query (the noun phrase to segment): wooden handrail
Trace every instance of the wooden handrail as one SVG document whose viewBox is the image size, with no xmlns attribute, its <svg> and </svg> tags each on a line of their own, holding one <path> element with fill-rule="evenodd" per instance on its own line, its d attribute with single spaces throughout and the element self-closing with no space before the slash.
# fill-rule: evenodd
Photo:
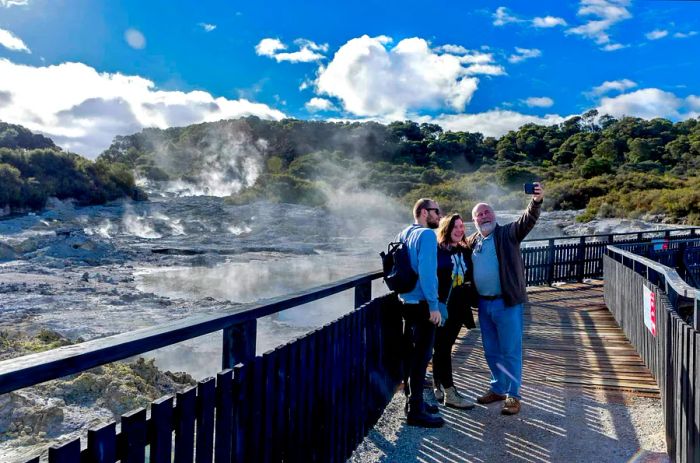
<svg viewBox="0 0 700 463">
<path fill-rule="evenodd" d="M 289 295 L 281 296 L 246 307 L 240 307 L 223 313 L 193 316 L 151 327 L 111 336 L 12 359 L 0 362 L 0 394 L 83 371 L 101 365 L 123 359 L 159 348 L 221 330 L 336 294 L 343 291 L 364 285 L 382 277 L 382 272 L 374 271 Z"/>
</svg>

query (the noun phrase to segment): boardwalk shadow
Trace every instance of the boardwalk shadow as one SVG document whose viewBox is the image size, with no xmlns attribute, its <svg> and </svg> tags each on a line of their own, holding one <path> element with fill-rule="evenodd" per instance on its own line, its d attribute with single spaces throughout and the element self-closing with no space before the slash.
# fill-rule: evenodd
<svg viewBox="0 0 700 463">
<path fill-rule="evenodd" d="M 655 385 L 649 382 L 650 375 L 630 352 L 621 332 L 609 326 L 609 321 L 599 309 L 602 302 L 602 287 L 577 285 L 569 289 L 531 292 L 532 303 L 526 314 L 524 349 L 523 409 L 519 415 L 509 417 L 500 414 L 501 404 L 479 405 L 469 412 L 440 407 L 447 424 L 443 429 L 431 430 L 409 427 L 403 418 L 403 396 L 398 394 L 350 461 L 407 462 L 587 462 L 668 461 L 665 453 L 661 405 Z M 455 383 L 468 397 L 475 398 L 488 388 L 489 372 L 483 357 L 479 329 L 463 331 L 454 354 Z"/>
</svg>

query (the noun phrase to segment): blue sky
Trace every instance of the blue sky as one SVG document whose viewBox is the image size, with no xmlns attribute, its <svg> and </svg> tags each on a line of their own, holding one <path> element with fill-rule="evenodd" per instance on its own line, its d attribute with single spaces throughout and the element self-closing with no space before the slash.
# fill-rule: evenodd
<svg viewBox="0 0 700 463">
<path fill-rule="evenodd" d="M 447 129 L 479 131 L 495 137 L 526 122 L 554 123 L 593 108 L 616 116 L 665 117 L 676 120 L 700 116 L 700 61 L 695 58 L 700 48 L 700 2 L 684 1 L 589 0 L 524 2 L 371 1 L 331 4 L 318 1 L 295 2 L 47 0 L 0 0 L 0 120 L 21 124 L 48 135 L 65 148 L 93 158 L 107 147 L 115 135 L 132 133 L 148 126 L 167 127 L 253 114 L 268 118 L 294 117 L 303 119 L 388 121 L 402 119 L 439 123 Z"/>
</svg>

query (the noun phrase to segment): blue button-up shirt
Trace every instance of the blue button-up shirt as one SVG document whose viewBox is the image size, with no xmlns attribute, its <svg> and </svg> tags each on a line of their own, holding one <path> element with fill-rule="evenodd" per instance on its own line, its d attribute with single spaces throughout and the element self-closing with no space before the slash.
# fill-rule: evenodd
<svg viewBox="0 0 700 463">
<path fill-rule="evenodd" d="M 472 257 L 473 268 L 475 285 L 479 294 L 483 296 L 497 296 L 501 295 L 501 286 L 499 270 L 499 263 L 495 246 L 494 232 L 487 237 L 479 236 L 473 250 Z"/>
</svg>

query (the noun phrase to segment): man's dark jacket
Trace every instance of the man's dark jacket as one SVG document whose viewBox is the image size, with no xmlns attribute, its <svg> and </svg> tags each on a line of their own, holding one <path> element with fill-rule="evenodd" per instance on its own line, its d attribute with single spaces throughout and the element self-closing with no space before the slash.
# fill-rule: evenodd
<svg viewBox="0 0 700 463">
<path fill-rule="evenodd" d="M 531 200 L 526 210 L 519 219 L 514 222 L 501 226 L 497 224 L 493 232 L 495 246 L 499 264 L 499 271 L 502 294 L 506 308 L 527 302 L 525 269 L 520 248 L 520 243 L 534 227 L 539 217 L 542 202 Z M 477 232 L 466 238 L 468 248 L 473 250 L 480 234 Z"/>
</svg>

